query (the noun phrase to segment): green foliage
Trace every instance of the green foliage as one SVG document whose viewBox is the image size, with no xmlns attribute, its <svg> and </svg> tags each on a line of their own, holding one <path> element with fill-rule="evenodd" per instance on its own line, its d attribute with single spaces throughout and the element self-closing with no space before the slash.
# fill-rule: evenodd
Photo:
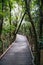
<svg viewBox="0 0 43 65">
<path fill-rule="evenodd" d="M 26 21 L 24 21 L 26 22 L 22 24 L 20 30 L 18 30 L 22 32 L 21 33 L 27 36 L 31 35 L 30 34 L 30 30 L 29 30 L 31 27 L 31 23 Z"/>
<path fill-rule="evenodd" d="M 3 15 L 3 26 L 2 27 L 3 27 L 2 34 L 1 35 L 2 42 L 0 41 L 0 49 L 2 47 L 2 42 L 4 43 L 5 48 L 7 48 L 10 45 L 10 35 L 11 35 L 11 41 L 13 36 L 15 35 L 13 33 L 15 33 L 16 28 L 18 26 L 18 24 L 22 17 L 22 16 L 25 10 L 26 10 L 26 6 L 25 6 L 25 0 L 3 0 L 3 2 L 2 2 L 2 0 L 0 0 L 0 20 L 2 22 L 1 20 Z M 32 17 L 33 22 L 35 26 L 35 28 L 37 32 L 39 37 L 39 21 L 40 21 L 40 12 L 39 12 L 39 7 L 40 7 L 39 5 L 40 3 L 38 2 L 38 0 L 31 0 L 31 2 L 30 3 L 28 2 L 28 4 L 30 4 L 30 13 L 31 13 L 31 17 Z M 24 19 L 25 22 L 21 25 L 21 27 L 19 31 L 21 33 L 29 37 L 30 34 L 32 34 L 30 33 L 30 29 L 32 29 L 31 23 L 30 23 L 29 17 L 27 16 L 27 14 L 26 15 Z M 2 3 L 3 3 L 3 11 L 2 11 Z M 43 7 L 42 7 L 42 10 L 43 10 Z M 33 32 L 33 29 L 32 32 Z M 42 1 L 40 0 L 40 1 Z M 11 10 L 10 9 L 11 9 Z M 29 9 L 28 9 L 29 10 Z M 27 13 L 27 12 L 26 12 Z M 43 38 L 42 39 L 43 39 Z"/>
<path fill-rule="evenodd" d="M 5 32 L 6 33 L 10 33 L 10 30 L 12 33 L 15 29 L 15 26 L 11 25 L 8 25 L 4 26 L 3 30 L 3 34 Z M 11 27 L 11 31 L 10 29 Z"/>
</svg>

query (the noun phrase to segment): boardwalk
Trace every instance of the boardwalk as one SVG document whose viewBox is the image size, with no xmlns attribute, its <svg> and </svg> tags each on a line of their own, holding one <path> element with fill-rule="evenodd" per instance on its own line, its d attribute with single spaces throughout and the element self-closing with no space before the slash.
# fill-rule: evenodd
<svg viewBox="0 0 43 65">
<path fill-rule="evenodd" d="M 33 65 L 33 57 L 30 49 L 28 43 L 27 38 L 25 36 L 19 35 L 17 33 L 17 37 L 15 42 L 11 44 L 13 45 L 11 47 L 8 51 L 3 57 L 0 61 L 0 65 Z"/>
</svg>

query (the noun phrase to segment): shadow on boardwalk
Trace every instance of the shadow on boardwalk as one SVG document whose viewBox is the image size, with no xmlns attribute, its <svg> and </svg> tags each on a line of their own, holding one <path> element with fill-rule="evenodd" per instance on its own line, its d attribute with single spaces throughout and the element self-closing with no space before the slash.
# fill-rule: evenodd
<svg viewBox="0 0 43 65">
<path fill-rule="evenodd" d="M 18 35 L 17 33 L 16 41 L 12 43 L 12 45 L 10 49 L 8 51 L 3 57 L 0 61 L 0 65 L 33 65 L 33 57 L 30 49 L 29 44 L 26 37 L 21 35 Z"/>
</svg>

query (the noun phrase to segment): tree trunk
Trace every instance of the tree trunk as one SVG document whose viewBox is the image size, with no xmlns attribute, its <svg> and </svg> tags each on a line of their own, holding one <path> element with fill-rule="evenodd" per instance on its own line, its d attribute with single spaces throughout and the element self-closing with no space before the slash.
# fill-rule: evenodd
<svg viewBox="0 0 43 65">
<path fill-rule="evenodd" d="M 39 30 L 39 39 L 42 40 L 42 32 L 43 20 L 43 8 L 42 10 L 43 4 L 43 0 L 40 0 L 39 4 L 40 8 L 39 7 L 40 15 L 40 20 L 39 27 L 40 25 Z M 41 57 L 39 53 L 39 64 L 40 62 L 40 57 Z M 41 1 L 41 5 L 40 3 Z"/>
<path fill-rule="evenodd" d="M 26 13 L 26 11 L 23 15 L 21 20 L 19 26 L 18 26 L 16 31 L 15 34 L 17 34 L 20 28 L 22 22 Z"/>
<path fill-rule="evenodd" d="M 3 23 L 3 15 L 2 15 L 0 19 L 0 41 L 2 41 L 1 38 L 2 31 Z M 3 13 L 3 9 L 4 3 L 3 5 L 3 0 L 2 1 L 2 13 Z M 2 54 L 3 52 L 3 42 L 2 44 Z"/>
<path fill-rule="evenodd" d="M 9 0 L 9 4 L 10 14 L 9 18 L 10 28 L 10 34 L 9 32 L 10 38 L 10 45 L 11 43 L 11 5 Z"/>
<path fill-rule="evenodd" d="M 42 10 L 43 4 L 43 0 L 41 0 L 40 9 L 40 31 L 39 38 L 42 39 L 42 32 L 43 20 L 43 8 Z"/>
<path fill-rule="evenodd" d="M 27 13 L 29 17 L 30 22 L 31 22 L 34 34 L 35 38 L 35 43 L 36 41 L 35 46 L 35 50 L 36 54 L 35 59 L 35 64 L 38 65 L 40 64 L 39 61 L 40 52 L 38 48 L 38 43 L 36 30 L 32 19 L 30 11 L 30 1 L 28 5 L 26 0 L 25 0 L 26 8 Z"/>
</svg>

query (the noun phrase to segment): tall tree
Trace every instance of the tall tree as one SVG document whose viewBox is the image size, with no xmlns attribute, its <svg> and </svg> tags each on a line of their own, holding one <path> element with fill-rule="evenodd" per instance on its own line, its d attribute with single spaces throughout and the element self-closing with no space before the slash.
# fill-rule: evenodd
<svg viewBox="0 0 43 65">
<path fill-rule="evenodd" d="M 2 0 L 1 4 L 2 2 L 2 15 L 0 17 L 0 41 L 1 39 L 2 30 L 3 20 L 3 7 L 4 3 L 3 5 L 3 0 Z"/>
<path fill-rule="evenodd" d="M 30 9 L 30 4 L 31 0 L 25 0 L 26 8 L 27 13 L 29 17 L 30 22 L 31 22 L 34 34 L 35 38 L 35 43 L 36 41 L 35 46 L 35 50 L 36 54 L 35 59 L 35 64 L 38 65 L 39 63 L 39 58 L 40 54 L 39 56 L 40 53 L 38 47 L 38 43 L 36 30 L 34 24 L 34 23 L 31 16 Z M 38 61 L 38 62 L 37 63 L 37 61 Z"/>
<path fill-rule="evenodd" d="M 41 40 L 42 38 L 42 32 L 43 20 L 43 0 L 40 0 L 40 35 L 39 36 Z"/>
<path fill-rule="evenodd" d="M 3 0 L 1 1 L 2 5 L 2 15 L 0 17 L 0 41 L 2 41 L 1 38 L 2 31 L 3 23 L 3 13 L 4 1 Z M 3 42 L 2 44 L 2 54 L 3 52 Z"/>
<path fill-rule="evenodd" d="M 26 11 L 25 11 L 19 24 L 19 26 L 18 26 L 16 31 L 15 34 L 17 34 L 21 25 L 22 22 L 26 13 Z"/>
<path fill-rule="evenodd" d="M 11 43 L 11 1 L 9 0 L 9 6 L 10 12 L 9 10 L 10 14 L 9 18 L 10 28 L 10 34 L 9 32 L 10 36 L 10 45 Z"/>
</svg>

